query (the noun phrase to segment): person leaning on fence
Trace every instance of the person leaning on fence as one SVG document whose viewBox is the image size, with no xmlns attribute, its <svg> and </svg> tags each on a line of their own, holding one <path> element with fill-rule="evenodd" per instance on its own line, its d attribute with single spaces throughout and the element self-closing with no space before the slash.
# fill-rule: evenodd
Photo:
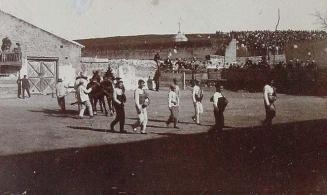
<svg viewBox="0 0 327 195">
<path fill-rule="evenodd" d="M 62 81 L 63 80 L 59 78 L 57 83 L 56 86 L 56 93 L 58 104 L 61 109 L 62 112 L 66 112 L 65 101 L 65 97 L 67 94 L 67 88 Z"/>
<path fill-rule="evenodd" d="M 224 112 L 226 107 L 228 103 L 228 101 L 224 96 L 222 92 L 223 92 L 224 87 L 218 83 L 216 83 L 215 88 L 216 86 L 216 91 L 212 97 L 211 100 L 211 102 L 213 102 L 214 113 L 215 121 L 215 128 L 216 132 L 220 132 L 223 130 L 224 124 Z"/>
<path fill-rule="evenodd" d="M 117 83 L 116 87 L 114 88 L 113 97 L 113 105 L 116 111 L 116 118 L 112 122 L 110 125 L 110 129 L 113 133 L 115 131 L 114 128 L 114 127 L 118 121 L 120 125 L 120 132 L 123 133 L 128 133 L 126 132 L 128 131 L 124 130 L 125 118 L 125 112 L 124 105 L 126 101 L 126 97 L 124 92 L 123 89 L 123 81 L 121 80 L 120 79 Z"/>
<path fill-rule="evenodd" d="M 196 124 L 200 125 L 200 114 L 203 113 L 203 107 L 201 101 L 202 103 L 203 95 L 203 91 L 200 87 L 199 84 L 201 83 L 197 80 L 194 81 L 194 86 L 192 92 L 192 97 L 194 108 L 194 112 L 195 110 L 194 116 L 192 118 L 196 123 Z"/>
<path fill-rule="evenodd" d="M 17 82 L 16 80 L 18 90 L 17 93 L 17 97 L 20 98 L 21 98 L 22 85 L 22 81 L 18 75 Z"/>
<path fill-rule="evenodd" d="M 77 96 L 78 102 L 79 102 L 81 106 L 79 114 L 79 118 L 83 118 L 85 109 L 87 108 L 89 113 L 91 119 L 93 117 L 93 113 L 92 106 L 90 102 L 89 95 L 88 95 L 92 90 L 92 88 L 88 89 L 86 89 L 87 84 L 87 80 L 81 80 L 79 84 L 78 83 L 77 92 Z"/>
<path fill-rule="evenodd" d="M 138 119 L 136 123 L 132 125 L 133 130 L 134 132 L 137 131 L 137 127 L 141 127 L 141 132 L 142 134 L 146 134 L 146 127 L 148 120 L 147 111 L 147 107 L 149 104 L 149 98 L 145 90 L 144 91 L 145 83 L 142 79 L 138 81 L 138 87 L 134 92 L 134 98 L 136 109 L 138 115 Z"/>
<path fill-rule="evenodd" d="M 267 84 L 265 85 L 263 90 L 264 100 L 264 104 L 266 113 L 266 117 L 264 121 L 263 122 L 264 125 L 270 128 L 271 128 L 272 124 L 272 120 L 276 115 L 276 109 L 274 103 L 277 99 L 276 90 L 274 87 L 274 80 L 270 79 L 272 80 L 268 80 Z"/>
<path fill-rule="evenodd" d="M 178 96 L 176 92 L 176 87 L 175 85 L 171 85 L 170 88 L 170 90 L 168 94 L 168 105 L 170 113 L 169 119 L 167 120 L 166 124 L 168 127 L 170 123 L 173 122 L 174 124 L 174 128 L 179 129 L 179 127 L 177 125 L 178 121 L 179 109 L 179 100 Z"/>
</svg>

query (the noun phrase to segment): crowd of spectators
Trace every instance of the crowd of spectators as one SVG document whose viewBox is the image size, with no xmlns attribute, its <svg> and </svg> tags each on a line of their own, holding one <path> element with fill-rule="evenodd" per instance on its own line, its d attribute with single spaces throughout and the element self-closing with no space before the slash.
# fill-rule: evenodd
<svg viewBox="0 0 327 195">
<path fill-rule="evenodd" d="M 270 53 L 271 54 L 283 54 L 288 43 L 289 44 L 294 43 L 294 44 L 298 41 L 304 41 L 308 40 L 310 41 L 327 39 L 327 33 L 324 31 L 301 31 L 297 30 L 271 31 L 265 30 L 263 31 L 233 31 L 228 33 L 220 32 L 216 32 L 215 38 L 219 44 L 219 48 L 217 52 L 222 55 L 224 55 L 225 50 L 230 41 L 234 38 L 237 40 L 237 48 L 242 49 L 246 51 L 246 56 L 266 56 Z M 162 62 L 158 53 L 155 57 L 154 61 L 159 62 L 159 64 L 163 70 L 169 70 L 174 72 L 178 72 L 186 70 L 192 70 L 205 69 L 206 60 L 201 61 L 195 58 L 191 59 L 192 60 L 179 58 L 173 60 L 169 58 L 165 59 Z M 259 65 L 261 68 L 268 65 L 264 61 L 257 63 L 247 62 L 245 66 L 254 66 Z M 287 63 L 294 63 L 301 64 L 301 66 L 306 66 L 302 64 L 307 64 L 307 62 L 295 62 L 296 60 Z M 231 67 L 233 68 L 241 66 L 243 67 L 244 65 L 237 65 Z"/>
<path fill-rule="evenodd" d="M 252 60 L 247 60 L 245 64 L 240 64 L 242 65 L 236 64 L 232 66 L 229 66 L 228 70 L 241 70 L 239 69 L 246 70 L 263 70 L 261 71 L 269 70 L 267 71 L 274 70 L 279 70 L 298 71 L 313 71 L 317 70 L 318 67 L 316 62 L 314 61 L 316 60 L 308 60 L 304 61 L 297 59 L 289 60 L 286 62 L 282 61 L 274 65 L 269 64 L 265 59 L 263 56 L 263 59 L 257 62 L 258 63 L 250 61 Z"/>
<path fill-rule="evenodd" d="M 160 64 L 160 68 L 165 71 L 168 71 L 176 73 L 187 71 L 194 71 L 205 70 L 206 68 L 205 62 L 197 59 L 198 58 L 194 57 L 190 60 L 189 60 L 185 58 L 178 58 L 174 60 L 172 60 L 169 58 L 168 58 L 161 63 Z"/>
<path fill-rule="evenodd" d="M 160 71 L 168 72 L 172 72 L 177 73 L 187 71 L 192 71 L 205 70 L 206 68 L 205 61 L 200 60 L 195 57 L 194 57 L 191 59 L 181 58 L 173 59 L 173 60 L 169 58 L 169 57 L 163 60 L 161 58 L 158 52 L 154 57 L 154 61 L 156 62 L 159 67 Z"/>
<path fill-rule="evenodd" d="M 310 60 L 302 61 L 298 59 L 290 60 L 286 62 L 280 62 L 274 65 L 270 65 L 266 60 L 262 60 L 257 63 L 255 63 L 249 60 L 243 65 L 235 65 L 230 67 L 223 70 L 222 74 L 224 79 L 226 79 L 232 88 L 237 89 L 260 90 L 266 79 L 269 78 L 273 79 L 280 90 L 286 91 L 296 87 L 297 90 L 304 89 L 308 88 L 318 81 L 318 68 L 317 64 L 314 60 Z"/>
<path fill-rule="evenodd" d="M 327 39 L 327 33 L 324 31 L 302 31 L 288 30 L 286 31 L 245 31 L 229 32 L 229 36 L 236 39 L 238 43 L 238 48 L 243 48 L 247 50 L 248 56 L 258 56 L 267 55 L 268 51 L 274 54 L 283 54 L 285 47 L 288 43 L 293 43 L 298 41 L 302 41 L 311 40 L 309 41 L 318 40 L 322 40 Z"/>
</svg>

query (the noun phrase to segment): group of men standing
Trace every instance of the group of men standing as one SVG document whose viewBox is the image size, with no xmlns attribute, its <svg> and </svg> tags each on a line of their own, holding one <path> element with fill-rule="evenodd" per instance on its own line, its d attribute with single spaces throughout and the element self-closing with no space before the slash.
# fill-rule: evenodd
<svg viewBox="0 0 327 195">
<path fill-rule="evenodd" d="M 170 87 L 170 90 L 168 94 L 168 104 L 170 115 L 166 123 L 167 127 L 170 123 L 174 123 L 174 128 L 179 129 L 177 125 L 179 120 L 178 118 L 179 114 L 180 101 L 181 97 L 180 94 L 180 90 L 176 79 L 173 79 L 173 83 Z M 224 87 L 218 83 L 216 85 L 216 91 L 210 100 L 213 102 L 215 121 L 215 126 L 218 131 L 223 129 L 224 124 L 224 117 L 223 113 L 228 103 L 227 99 L 223 96 L 222 92 Z M 200 116 L 203 112 L 203 107 L 202 103 L 203 97 L 203 91 L 200 85 L 200 81 L 195 80 L 193 83 L 192 94 L 192 100 L 194 108 L 194 114 L 192 118 L 196 124 L 201 125 L 200 120 Z"/>
<path fill-rule="evenodd" d="M 138 87 L 134 92 L 133 98 L 138 119 L 135 124 L 132 125 L 133 131 L 136 131 L 139 126 L 141 134 L 146 134 L 146 129 L 148 121 L 147 107 L 150 105 L 150 99 L 145 89 L 145 80 L 138 80 Z M 110 131 L 115 132 L 114 126 L 119 123 L 121 133 L 126 133 L 125 127 L 125 110 L 126 96 L 123 81 L 119 79 L 112 83 L 113 89 L 111 97 L 114 112 L 116 113 L 115 119 L 110 123 Z M 88 82 L 86 76 L 81 75 L 76 78 L 75 86 L 77 102 L 79 106 L 79 118 L 83 118 L 85 110 L 87 109 L 90 117 L 92 118 L 94 113 L 90 99 L 89 94 L 94 90 L 93 86 L 89 88 L 87 86 Z M 215 86 L 216 90 L 210 100 L 213 104 L 213 112 L 215 119 L 215 128 L 218 132 L 222 131 L 224 124 L 224 112 L 228 102 L 227 98 L 223 94 L 224 86 L 217 82 Z M 181 93 L 176 79 L 173 79 L 173 83 L 170 85 L 170 89 L 168 93 L 168 106 L 170 115 L 166 123 L 168 127 L 172 122 L 175 129 L 179 129 L 178 125 L 181 100 Z M 272 120 L 276 116 L 276 111 L 274 103 L 277 98 L 275 89 L 273 86 L 273 82 L 271 79 L 264 87 L 264 104 L 266 112 L 266 118 L 263 123 L 267 126 L 271 128 Z M 192 118 L 196 124 L 201 125 L 200 120 L 200 116 L 203 111 L 203 107 L 202 103 L 203 97 L 203 90 L 200 86 L 200 82 L 196 80 L 193 81 L 192 96 L 192 100 L 194 108 L 194 114 Z M 61 79 L 59 79 L 56 88 L 56 92 L 59 106 L 65 112 L 65 102 L 66 88 L 63 84 Z M 25 79 L 22 79 L 22 83 L 24 83 Z"/>
<path fill-rule="evenodd" d="M 128 132 L 124 129 L 125 121 L 125 108 L 124 106 L 126 102 L 125 88 L 121 79 L 115 78 L 115 82 L 111 82 L 113 89 L 111 94 L 109 94 L 110 98 L 110 101 L 112 101 L 113 109 L 116 114 L 115 119 L 111 122 L 110 127 L 110 131 L 114 132 L 115 131 L 114 127 L 118 122 L 120 126 L 120 132 L 124 133 Z M 81 74 L 81 75 L 76 78 L 74 87 L 76 92 L 76 96 L 79 113 L 79 118 L 83 119 L 86 108 L 91 119 L 94 115 L 94 110 L 89 96 L 95 89 L 100 84 L 96 81 L 96 85 L 91 85 L 89 88 L 87 78 Z M 132 125 L 134 131 L 136 131 L 139 126 L 141 134 L 146 134 L 146 128 L 148 120 L 147 113 L 147 106 L 151 103 L 148 95 L 144 88 L 145 86 L 145 80 L 138 80 L 138 88 L 134 92 L 134 99 L 136 111 L 138 118 L 135 124 Z M 65 106 L 65 97 L 67 94 L 67 87 L 62 83 L 62 79 L 58 79 L 56 87 L 56 92 L 58 103 L 62 111 L 66 111 Z M 96 78 L 92 78 L 91 81 L 97 80 Z M 110 104 L 108 99 L 108 103 L 110 107 Z"/>
<path fill-rule="evenodd" d="M 213 104 L 213 111 L 215 119 L 215 128 L 216 132 L 221 132 L 224 127 L 224 112 L 229 102 L 223 93 L 224 89 L 224 86 L 218 82 L 217 82 L 215 86 L 216 90 L 210 100 Z M 274 81 L 271 79 L 266 81 L 263 91 L 264 101 L 264 105 L 266 113 L 266 117 L 264 121 L 263 120 L 263 125 L 270 129 L 272 126 L 272 121 L 276 114 L 275 102 L 277 98 L 276 90 L 274 86 Z M 179 110 L 180 100 L 180 92 L 177 83 L 176 79 L 174 79 L 174 84 L 170 85 L 170 90 L 168 94 L 168 105 L 170 113 L 170 116 L 166 123 L 167 127 L 172 121 L 174 124 L 174 128 L 180 129 L 177 125 L 178 121 Z M 194 80 L 192 91 L 192 100 L 194 108 L 194 114 L 192 118 L 196 123 L 196 124 L 200 125 L 200 114 L 203 113 L 203 107 L 202 103 L 203 97 L 203 91 L 200 86 L 200 81 Z"/>
</svg>

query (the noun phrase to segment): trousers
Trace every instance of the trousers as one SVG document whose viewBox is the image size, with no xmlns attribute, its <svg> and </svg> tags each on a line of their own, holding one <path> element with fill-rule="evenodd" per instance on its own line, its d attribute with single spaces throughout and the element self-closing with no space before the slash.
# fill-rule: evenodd
<svg viewBox="0 0 327 195">
<path fill-rule="evenodd" d="M 30 92 L 28 87 L 26 88 L 23 87 L 22 90 L 22 94 L 24 99 L 25 97 L 25 89 L 29 97 L 31 97 Z"/>
<path fill-rule="evenodd" d="M 142 108 L 138 114 L 138 120 L 136 122 L 133 126 L 133 128 L 139 127 L 140 125 L 141 129 L 141 132 L 145 133 L 146 131 L 146 127 L 148 120 L 147 111 L 146 107 L 144 108 Z"/>
<path fill-rule="evenodd" d="M 57 97 L 57 100 L 58 104 L 62 111 L 66 111 L 65 106 L 65 96 L 61 97 Z"/>
<path fill-rule="evenodd" d="M 123 131 L 124 130 L 125 118 L 125 114 L 124 105 L 120 105 L 115 103 L 113 105 L 116 111 L 116 116 L 114 120 L 112 122 L 110 126 L 111 126 L 111 130 L 114 130 L 114 126 L 119 122 L 120 127 L 120 131 Z"/>
<path fill-rule="evenodd" d="M 92 117 L 93 115 L 93 111 L 92 106 L 89 100 L 82 102 L 81 105 L 79 116 L 82 117 L 84 116 L 85 109 L 87 108 L 90 116 Z"/>
<path fill-rule="evenodd" d="M 223 112 L 216 110 L 214 110 L 215 122 L 215 128 L 217 132 L 221 132 L 223 130 L 224 124 L 224 116 Z"/>
<path fill-rule="evenodd" d="M 178 126 L 177 125 L 179 112 L 179 108 L 178 106 L 174 106 L 170 108 L 169 107 L 170 113 L 170 114 L 169 118 L 167 122 L 167 124 L 170 124 L 172 122 L 174 123 L 174 127 Z"/>
</svg>

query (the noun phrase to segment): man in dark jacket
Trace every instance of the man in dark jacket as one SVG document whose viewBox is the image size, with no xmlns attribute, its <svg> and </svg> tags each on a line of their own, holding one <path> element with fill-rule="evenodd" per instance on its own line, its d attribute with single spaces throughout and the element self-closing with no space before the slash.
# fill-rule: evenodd
<svg viewBox="0 0 327 195">
<path fill-rule="evenodd" d="M 160 69 L 159 66 L 155 73 L 154 78 L 153 78 L 155 82 L 155 90 L 158 91 L 159 91 L 160 83 L 159 82 L 161 74 L 160 73 Z"/>
<path fill-rule="evenodd" d="M 29 80 L 28 80 L 26 75 L 24 75 L 24 78 L 22 80 L 22 88 L 23 100 L 25 97 L 25 89 L 29 97 L 31 97 L 29 89 L 30 87 Z"/>
</svg>

